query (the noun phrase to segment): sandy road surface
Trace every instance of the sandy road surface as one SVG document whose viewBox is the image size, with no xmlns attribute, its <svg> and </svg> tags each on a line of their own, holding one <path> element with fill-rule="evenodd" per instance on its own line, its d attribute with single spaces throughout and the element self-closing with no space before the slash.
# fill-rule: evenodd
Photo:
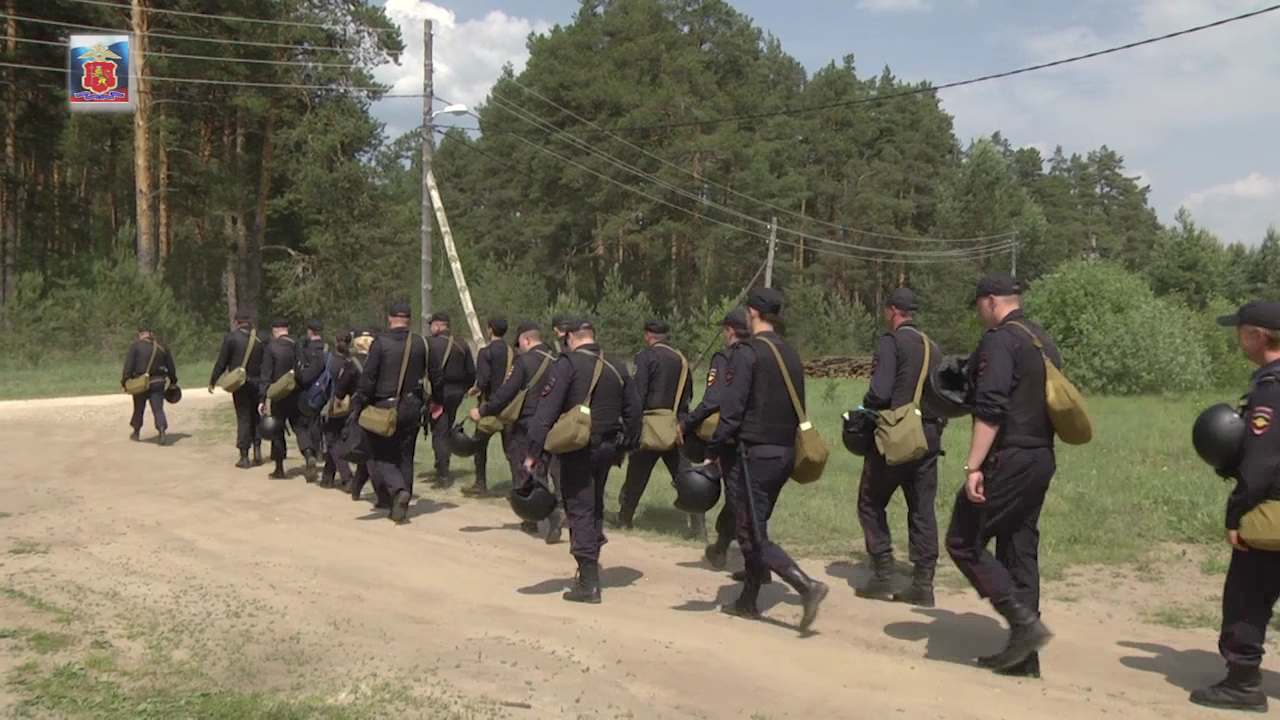
<svg viewBox="0 0 1280 720">
<path fill-rule="evenodd" d="M 427 668 L 421 682 L 440 682 L 469 697 L 528 704 L 530 709 L 501 708 L 508 717 L 549 718 L 1028 718 L 1203 718 L 1217 715 L 1186 704 L 1186 688 L 1217 679 L 1220 669 L 1210 631 L 1185 632 L 1144 625 L 1107 597 L 1086 590 L 1073 602 L 1045 601 L 1046 620 L 1058 637 L 1043 656 L 1046 678 L 1042 683 L 1007 679 L 963 665 L 964 659 L 994 649 L 1002 637 L 987 607 L 968 594 L 943 594 L 936 612 L 858 600 L 847 585 L 848 566 L 802 563 L 834 587 L 811 636 L 802 638 L 789 625 L 799 617 L 795 598 L 775 583 L 764 595 L 772 623 L 757 623 L 721 616 L 714 607 L 736 591 L 726 578 L 698 565 L 696 549 L 613 535 L 604 552 L 604 604 L 583 607 L 559 599 L 573 569 L 566 545 L 548 546 L 521 533 L 503 509 L 449 498 L 419 500 L 411 524 L 399 528 L 339 493 L 309 487 L 300 479 L 270 481 L 265 469 L 234 470 L 234 452 L 185 437 L 211 402 L 229 407 L 229 398 L 193 392 L 170 412 L 175 446 L 127 442 L 127 399 L 119 397 L 0 403 L 7 463 L 0 479 L 0 543 L 38 541 L 49 546 L 48 554 L 10 557 L 2 565 L 9 586 L 68 599 L 104 596 L 100 609 L 139 616 L 162 608 L 208 628 L 253 628 L 254 639 L 236 648 L 237 682 L 271 686 L 299 674 L 303 654 L 339 677 L 360 670 Z M 252 621 L 227 608 L 262 608 Z M 1280 682 L 1267 676 L 1274 697 Z"/>
</svg>

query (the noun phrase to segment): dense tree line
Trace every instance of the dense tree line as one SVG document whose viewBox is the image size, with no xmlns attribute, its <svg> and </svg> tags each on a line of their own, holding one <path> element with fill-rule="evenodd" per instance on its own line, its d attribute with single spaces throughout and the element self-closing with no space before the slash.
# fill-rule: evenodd
<svg viewBox="0 0 1280 720">
<path fill-rule="evenodd" d="M 809 74 L 774 39 L 722 0 L 584 0 L 572 23 L 529 39 L 530 59 L 522 72 L 505 69 L 480 109 L 481 135 L 450 129 L 437 136 L 434 168 L 479 311 L 545 317 L 560 310 L 595 311 L 607 340 L 621 352 L 633 349 L 645 315 L 671 317 L 686 348 L 699 351 L 716 319 L 762 267 L 771 218 L 778 218 L 774 283 L 789 292 L 788 330 L 809 354 L 864 353 L 876 331 L 876 310 L 888 290 L 909 283 L 924 296 L 924 321 L 949 351 L 969 347 L 977 333 L 969 306 L 972 279 L 984 270 L 1013 268 L 1030 284 L 1087 260 L 1131 277 L 1169 312 L 1200 314 L 1254 295 L 1280 296 L 1280 235 L 1270 230 L 1257 248 L 1224 245 L 1185 213 L 1165 228 L 1118 151 L 1017 148 L 1000 134 L 964 144 L 928 84 L 905 83 L 889 71 L 862 73 L 851 55 Z M 28 5 L 8 0 L 8 13 L 67 25 L 8 21 L 5 62 L 61 68 L 70 25 L 120 29 L 145 18 L 149 99 L 144 130 L 125 117 L 69 115 L 60 74 L 5 67 L 2 318 L 9 333 L 33 321 L 57 330 L 67 352 L 84 352 L 84 335 L 102 338 L 90 350 L 113 354 L 141 316 L 153 318 L 182 346 L 205 346 L 235 308 L 345 323 L 376 321 L 391 298 L 417 298 L 421 168 L 417 133 L 387 140 L 370 111 L 373 66 L 398 59 L 403 40 L 380 9 L 363 0 L 176 1 L 163 8 L 278 21 L 246 23 L 67 0 Z M 435 263 L 436 308 L 461 312 L 446 262 Z M 1149 381 L 1088 381 L 1096 389 L 1147 392 Z"/>
</svg>

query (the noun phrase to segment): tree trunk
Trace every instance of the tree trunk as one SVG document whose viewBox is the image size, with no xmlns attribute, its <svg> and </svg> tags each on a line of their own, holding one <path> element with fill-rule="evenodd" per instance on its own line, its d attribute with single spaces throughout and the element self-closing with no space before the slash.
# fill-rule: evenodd
<svg viewBox="0 0 1280 720">
<path fill-rule="evenodd" d="M 246 113 L 242 107 L 237 109 L 234 136 L 235 177 L 239 179 L 235 196 L 234 219 L 234 227 L 237 264 L 236 278 L 237 292 L 236 301 L 238 310 L 249 301 L 247 294 L 248 287 L 249 253 L 250 236 L 246 218 L 245 179 L 243 173 L 246 164 L 244 160 L 246 140 Z"/>
<path fill-rule="evenodd" d="M 116 192 L 118 169 L 115 150 L 118 146 L 115 131 L 109 131 L 108 138 L 107 166 L 106 170 L 107 180 L 104 190 L 107 196 L 109 220 L 111 235 L 109 239 L 108 248 L 112 247 L 116 240 L 120 229 L 119 220 L 119 210 Z"/>
<path fill-rule="evenodd" d="M 134 114 L 134 146 L 137 252 L 138 267 L 144 273 L 153 273 L 157 266 L 157 240 L 155 224 L 155 201 L 151 163 L 150 130 L 151 122 L 150 99 L 147 77 L 148 18 L 144 0 L 131 0 L 134 41 L 137 45 L 132 58 L 137 68 L 135 88 L 136 102 Z"/>
<path fill-rule="evenodd" d="M 171 253 L 170 207 L 168 195 L 169 185 L 169 153 L 167 149 L 168 137 L 165 114 L 162 109 L 159 116 L 158 145 L 158 221 L 159 266 L 163 268 Z"/>
<path fill-rule="evenodd" d="M 226 305 L 228 327 L 234 327 L 234 320 L 238 307 L 238 298 L 237 277 L 239 265 L 236 238 L 236 218 L 231 199 L 227 197 L 222 200 L 227 203 L 223 209 L 223 222 L 225 249 L 225 263 L 222 282 Z M 225 125 L 222 142 L 223 158 L 223 172 L 234 178 L 234 141 L 236 126 L 234 122 Z"/>
<path fill-rule="evenodd" d="M 16 150 L 17 84 L 14 68 L 7 68 L 7 81 L 4 148 L 4 179 L 0 187 L 0 214 L 2 220 L 0 243 L 0 305 L 13 299 L 16 291 L 18 231 L 17 222 L 17 181 Z M 6 7 L 8 18 L 6 24 L 6 51 L 10 57 L 16 57 L 16 37 L 15 0 L 8 0 Z"/>
</svg>

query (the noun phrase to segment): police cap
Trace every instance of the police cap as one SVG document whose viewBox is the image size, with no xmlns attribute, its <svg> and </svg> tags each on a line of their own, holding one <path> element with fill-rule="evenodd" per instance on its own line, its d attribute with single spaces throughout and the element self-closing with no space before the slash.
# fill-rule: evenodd
<svg viewBox="0 0 1280 720">
<path fill-rule="evenodd" d="M 725 317 L 722 322 L 722 327 L 727 327 L 739 333 L 745 333 L 749 331 L 748 324 L 748 316 L 745 308 L 741 307 L 737 307 L 730 311 Z"/>
<path fill-rule="evenodd" d="M 403 302 L 392 304 L 388 310 L 388 317 L 405 318 L 410 318 L 412 314 L 410 304 Z"/>
<path fill-rule="evenodd" d="M 1236 327 L 1244 325 L 1256 327 L 1268 330 L 1280 330 L 1280 302 L 1266 301 L 1253 301 L 1240 306 L 1236 312 L 1230 315 L 1222 316 L 1217 319 L 1218 324 L 1225 327 Z"/>
<path fill-rule="evenodd" d="M 251 317 L 249 313 L 242 311 L 238 311 L 235 316 L 234 320 L 238 323 L 247 323 L 251 322 Z"/>
<path fill-rule="evenodd" d="M 980 279 L 976 286 L 975 299 L 990 296 L 1008 296 L 1021 295 L 1024 290 L 1022 284 L 1018 280 L 1008 273 L 996 272 L 987 275 Z"/>
<path fill-rule="evenodd" d="M 748 300 L 748 307 L 764 314 L 776 315 L 781 313 L 783 305 L 783 295 L 781 291 L 773 288 L 756 288 L 751 293 Z"/>
<path fill-rule="evenodd" d="M 448 324 L 450 321 L 450 317 L 448 313 L 443 311 L 439 311 L 432 314 L 430 321 L 431 323 L 439 322 Z"/>
<path fill-rule="evenodd" d="M 644 330 L 649 333 L 659 335 L 664 335 L 670 332 L 669 324 L 665 321 L 660 319 L 651 319 L 645 323 Z"/>
<path fill-rule="evenodd" d="M 497 316 L 489 318 L 488 327 L 499 337 L 503 337 L 506 335 L 508 328 L 508 324 L 504 317 Z"/>
<path fill-rule="evenodd" d="M 528 332 L 541 330 L 537 322 L 527 321 L 519 324 L 517 328 L 517 337 L 518 337 Z"/>
<path fill-rule="evenodd" d="M 574 333 L 584 332 L 584 331 L 594 333 L 595 328 L 592 322 L 586 319 L 571 320 L 567 327 L 567 332 Z"/>
<path fill-rule="evenodd" d="M 290 324 L 288 319 L 283 317 L 278 317 L 273 320 L 272 325 L 272 329 L 281 328 L 289 328 Z"/>
<path fill-rule="evenodd" d="M 886 306 L 895 308 L 904 312 L 912 312 L 918 309 L 918 301 L 913 291 L 908 288 L 897 288 L 891 293 L 886 302 Z"/>
<path fill-rule="evenodd" d="M 316 333 L 323 333 L 324 329 L 322 323 L 318 320 L 312 320 L 307 323 L 306 328 L 310 331 Z"/>
<path fill-rule="evenodd" d="M 554 316 L 552 323 L 554 329 L 563 331 L 567 331 L 569 326 L 574 322 L 574 318 L 570 315 L 561 313 Z"/>
<path fill-rule="evenodd" d="M 139 323 L 137 332 L 142 333 L 152 333 L 152 326 L 148 323 Z"/>
</svg>

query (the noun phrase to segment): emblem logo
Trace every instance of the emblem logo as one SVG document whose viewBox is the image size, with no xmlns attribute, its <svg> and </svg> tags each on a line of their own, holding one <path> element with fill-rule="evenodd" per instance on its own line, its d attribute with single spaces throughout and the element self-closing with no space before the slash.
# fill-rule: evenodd
<svg viewBox="0 0 1280 720">
<path fill-rule="evenodd" d="M 1251 432 L 1256 436 L 1264 434 L 1270 427 L 1272 423 L 1274 413 L 1271 408 L 1262 406 L 1254 408 L 1249 420 L 1249 427 Z"/>
<path fill-rule="evenodd" d="M 130 37 L 126 35 L 73 35 L 70 40 L 68 74 L 68 99 L 73 110 L 84 111 L 130 111 L 135 107 L 130 89 Z"/>
<path fill-rule="evenodd" d="M 715 384 L 716 378 L 717 373 L 715 368 L 711 368 L 709 371 L 706 382 L 706 385 L 709 387 Z"/>
</svg>

